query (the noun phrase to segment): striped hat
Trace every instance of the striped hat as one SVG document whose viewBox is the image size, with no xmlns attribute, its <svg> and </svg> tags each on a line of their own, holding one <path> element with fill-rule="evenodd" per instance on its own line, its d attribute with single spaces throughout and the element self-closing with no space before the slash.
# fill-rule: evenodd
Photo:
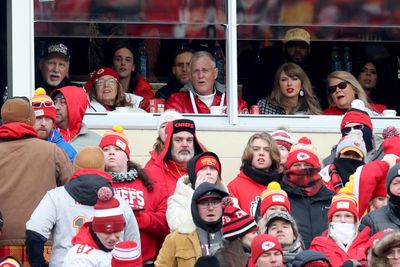
<svg viewBox="0 0 400 267">
<path fill-rule="evenodd" d="M 53 122 L 54 124 L 56 117 L 56 109 L 54 105 L 53 101 L 50 96 L 47 95 L 45 89 L 40 87 L 35 90 L 33 98 L 31 100 L 31 104 L 34 110 L 36 118 L 41 117 L 49 117 Z"/>
<path fill-rule="evenodd" d="M 294 139 L 287 131 L 281 130 L 277 130 L 273 132 L 272 131 L 271 135 L 278 145 L 281 145 L 284 146 L 289 152 L 291 148 L 295 143 L 295 141 Z"/>
<path fill-rule="evenodd" d="M 116 244 L 112 252 L 112 257 L 111 266 L 114 267 L 135 267 L 142 266 L 142 260 L 140 248 L 134 241 L 123 241 Z"/>
<path fill-rule="evenodd" d="M 95 209 L 94 215 L 92 223 L 93 231 L 103 233 L 115 233 L 120 232 L 124 229 L 125 225 L 125 220 L 122 211 L 119 207 L 120 204 L 118 200 L 114 198 L 111 189 L 107 187 L 101 187 L 98 192 L 98 200 L 94 207 Z"/>
<path fill-rule="evenodd" d="M 222 218 L 222 229 L 223 237 L 228 240 L 233 240 L 237 238 L 241 237 L 251 232 L 257 231 L 258 227 L 253 217 L 248 214 L 244 211 L 237 207 L 235 207 L 230 203 L 224 208 L 224 212 Z"/>
<path fill-rule="evenodd" d="M 129 160 L 130 156 L 130 150 L 127 137 L 124 132 L 124 128 L 123 127 L 119 125 L 114 125 L 111 130 L 106 132 L 103 136 L 100 142 L 99 147 L 102 149 L 107 146 L 109 145 L 113 145 L 118 147 L 125 152 Z"/>
</svg>

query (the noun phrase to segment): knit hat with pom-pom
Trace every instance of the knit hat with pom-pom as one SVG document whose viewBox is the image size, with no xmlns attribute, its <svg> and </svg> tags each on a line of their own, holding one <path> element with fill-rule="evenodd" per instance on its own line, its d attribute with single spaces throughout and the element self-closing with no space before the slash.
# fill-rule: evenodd
<svg viewBox="0 0 400 267">
<path fill-rule="evenodd" d="M 125 220 L 123 216 L 122 210 L 119 208 L 120 204 L 118 200 L 114 198 L 111 189 L 107 187 L 101 187 L 98 192 L 98 200 L 94 207 L 95 211 L 92 223 L 92 227 L 94 232 L 107 233 L 115 233 L 123 231 L 125 224 Z"/>
<path fill-rule="evenodd" d="M 314 146 L 312 145 L 311 140 L 306 137 L 303 137 L 299 139 L 298 143 L 294 145 L 288 155 L 287 161 L 285 165 L 285 169 L 290 169 L 294 163 L 298 162 L 302 162 L 309 163 L 314 168 L 319 168 L 320 166 L 319 160 L 317 155 L 316 154 L 316 150 Z"/>
<path fill-rule="evenodd" d="M 283 189 L 282 191 L 280 184 L 277 182 L 272 182 L 268 184 L 268 188 L 262 192 L 260 198 L 261 198 L 260 213 L 262 217 L 268 209 L 270 207 L 274 205 L 282 206 L 286 208 L 289 213 L 291 211 L 290 207 L 290 203 L 287 194 Z"/>
<path fill-rule="evenodd" d="M 141 250 L 140 248 L 135 241 L 123 241 L 116 244 L 112 252 L 112 257 L 111 266 L 114 267 L 135 267 L 142 266 L 143 262 L 142 263 Z"/>
<path fill-rule="evenodd" d="M 34 97 L 31 100 L 31 104 L 34 110 L 36 118 L 43 117 L 43 116 L 48 117 L 53 121 L 54 124 L 56 117 L 56 109 L 54 105 L 53 101 L 50 96 L 47 95 L 45 89 L 40 87 L 40 88 L 36 89 L 34 93 Z"/>
<path fill-rule="evenodd" d="M 104 155 L 103 151 L 98 147 L 97 147 L 88 146 L 81 149 L 80 149 L 75 158 L 73 166 L 74 166 L 74 171 L 76 171 L 83 168 L 88 169 L 95 169 L 99 170 L 104 171 L 105 166 L 105 162 Z"/>
<path fill-rule="evenodd" d="M 123 127 L 119 125 L 114 125 L 111 130 L 106 132 L 103 136 L 99 145 L 99 146 L 102 150 L 105 146 L 112 145 L 116 146 L 118 147 L 125 152 L 129 160 L 130 156 L 130 150 L 127 137 L 126 136 L 124 132 L 124 128 Z"/>
<path fill-rule="evenodd" d="M 352 102 L 352 108 L 348 111 L 347 111 L 343 117 L 341 122 L 340 129 L 343 129 L 347 124 L 354 123 L 358 123 L 362 124 L 366 126 L 373 131 L 373 127 L 371 119 L 369 115 L 365 110 L 365 106 L 363 102 L 357 99 Z"/>
<path fill-rule="evenodd" d="M 384 138 L 383 146 L 383 150 L 385 155 L 389 154 L 393 154 L 399 157 L 400 157 L 400 134 L 396 128 L 392 126 L 389 126 L 383 130 L 383 134 L 382 134 Z"/>
<path fill-rule="evenodd" d="M 225 206 L 222 218 L 222 229 L 223 237 L 228 240 L 234 240 L 247 234 L 258 230 L 258 227 L 255 221 L 253 216 L 250 215 L 246 212 L 237 207 L 236 207 L 231 204 Z"/>
<path fill-rule="evenodd" d="M 271 135 L 278 145 L 282 145 L 284 147 L 289 151 L 294 143 L 295 143 L 295 140 L 287 131 L 283 130 L 277 130 L 273 132 L 272 131 Z"/>
<path fill-rule="evenodd" d="M 332 221 L 332 217 L 336 212 L 341 211 L 347 211 L 353 214 L 356 221 L 358 221 L 358 201 L 354 194 L 347 188 L 341 188 L 338 193 L 339 194 L 335 195 L 332 199 L 331 206 L 328 212 L 328 221 L 330 222 Z"/>
</svg>

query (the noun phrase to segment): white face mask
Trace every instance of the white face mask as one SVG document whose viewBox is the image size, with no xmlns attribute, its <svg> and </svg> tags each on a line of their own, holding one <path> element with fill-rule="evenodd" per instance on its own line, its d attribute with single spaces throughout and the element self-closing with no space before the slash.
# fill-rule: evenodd
<svg viewBox="0 0 400 267">
<path fill-rule="evenodd" d="M 355 224 L 351 223 L 343 223 L 331 222 L 329 226 L 329 233 L 335 237 L 335 239 L 342 243 L 342 244 L 347 245 L 351 242 L 354 237 L 356 233 L 355 226 Z"/>
</svg>

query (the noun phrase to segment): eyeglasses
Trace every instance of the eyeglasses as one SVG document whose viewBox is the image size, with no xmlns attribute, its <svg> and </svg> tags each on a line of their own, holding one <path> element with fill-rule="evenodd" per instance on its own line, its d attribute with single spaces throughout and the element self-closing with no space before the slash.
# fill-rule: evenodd
<svg viewBox="0 0 400 267">
<path fill-rule="evenodd" d="M 209 207 L 210 205 L 214 208 L 215 208 L 221 205 L 222 202 L 221 199 L 212 199 L 210 200 L 203 200 L 197 203 L 197 204 L 200 208 L 205 209 Z"/>
<path fill-rule="evenodd" d="M 95 86 L 115 86 L 117 82 L 116 79 L 112 78 L 107 80 L 101 79 L 99 79 L 95 81 Z"/>
<path fill-rule="evenodd" d="M 336 85 L 332 86 L 328 86 L 328 93 L 332 93 L 336 91 L 336 88 L 339 88 L 341 90 L 345 89 L 347 86 L 348 82 L 344 81 L 342 82 L 341 82 Z"/>
<path fill-rule="evenodd" d="M 363 124 L 359 124 L 357 125 L 345 127 L 342 129 L 341 130 L 342 134 L 347 135 L 353 130 L 361 130 L 365 127 L 364 126 Z"/>
<path fill-rule="evenodd" d="M 386 256 L 386 258 L 391 259 L 400 258 L 400 248 L 392 248 L 388 253 Z"/>
<path fill-rule="evenodd" d="M 42 106 L 45 107 L 54 107 L 54 106 L 53 102 L 48 100 L 49 101 L 35 101 L 31 103 L 32 107 L 35 108 L 41 108 Z"/>
<path fill-rule="evenodd" d="M 192 71 L 192 75 L 193 74 L 197 75 L 201 73 L 206 75 L 210 73 L 214 68 L 204 68 L 200 69 L 196 69 Z"/>
</svg>

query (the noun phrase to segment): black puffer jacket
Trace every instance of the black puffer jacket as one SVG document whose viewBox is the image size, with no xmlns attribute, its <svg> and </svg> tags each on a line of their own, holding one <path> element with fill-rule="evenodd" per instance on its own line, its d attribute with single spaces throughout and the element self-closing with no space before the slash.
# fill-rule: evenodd
<svg viewBox="0 0 400 267">
<path fill-rule="evenodd" d="M 332 196 L 333 198 L 334 193 L 323 186 L 317 194 L 311 197 L 304 194 L 299 187 L 292 188 L 287 183 L 282 183 L 282 188 L 288 195 L 291 207 L 291 214 L 297 223 L 298 229 L 303 239 L 306 249 L 308 249 L 314 237 L 322 234 L 322 232 L 326 230 L 328 226 L 327 214 L 330 207 Z"/>
<path fill-rule="evenodd" d="M 371 236 L 376 233 L 389 228 L 396 230 L 400 230 L 400 218 L 396 215 L 394 210 L 397 208 L 400 212 L 400 208 L 389 201 L 388 205 L 387 205 L 376 210 L 372 211 L 362 218 L 359 230 L 363 229 L 367 226 L 369 226 L 371 230 Z"/>
</svg>

